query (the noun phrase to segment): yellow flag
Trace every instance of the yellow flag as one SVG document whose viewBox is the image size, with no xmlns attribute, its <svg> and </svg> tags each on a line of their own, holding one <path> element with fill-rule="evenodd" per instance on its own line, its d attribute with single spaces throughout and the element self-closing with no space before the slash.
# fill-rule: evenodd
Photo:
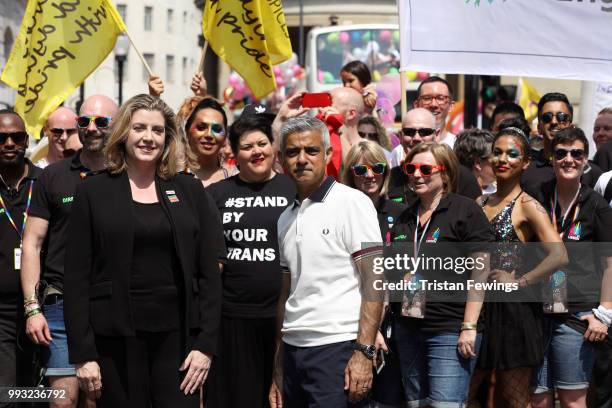
<svg viewBox="0 0 612 408">
<path fill-rule="evenodd" d="M 51 1 L 45 0 L 29 0 L 23 20 L 9 59 L 0 79 L 18 91 L 14 110 L 24 118 L 29 134 L 37 138 L 49 114 L 67 98 L 106 57 L 114 47 L 117 35 L 125 30 L 125 25 L 110 0 Z"/>
<path fill-rule="evenodd" d="M 292 50 L 281 0 L 206 0 L 203 18 L 203 31 L 205 37 L 216 54 L 241 75 L 245 80 L 253 92 L 254 96 L 259 99 L 267 95 L 276 88 L 276 81 L 272 66 L 291 58 Z"/>
<path fill-rule="evenodd" d="M 518 88 L 517 95 L 517 103 L 524 109 L 525 116 L 528 121 L 532 121 L 537 115 L 537 106 L 539 101 L 541 97 L 537 90 L 528 82 L 524 78 L 519 78 Z"/>
</svg>

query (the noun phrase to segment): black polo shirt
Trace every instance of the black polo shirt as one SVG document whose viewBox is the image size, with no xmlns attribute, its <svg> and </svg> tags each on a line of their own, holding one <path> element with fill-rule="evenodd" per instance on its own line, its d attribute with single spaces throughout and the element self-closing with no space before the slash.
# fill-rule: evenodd
<svg viewBox="0 0 612 408">
<path fill-rule="evenodd" d="M 565 243 L 569 258 L 569 263 L 561 269 L 567 272 L 567 289 L 569 314 L 574 313 L 588 311 L 598 306 L 603 272 L 601 266 L 600 258 L 612 256 L 612 209 L 603 198 L 589 187 L 582 184 L 578 198 L 578 212 L 573 222 L 566 224 L 563 230 L 562 238 Z M 553 204 L 556 180 L 541 185 L 541 201 L 550 216 Z M 559 206 L 556 207 L 557 230 L 561 229 L 561 217 Z M 554 314 L 557 318 L 575 320 L 568 314 L 559 315 Z M 593 245 L 587 243 L 598 243 Z"/>
<path fill-rule="evenodd" d="M 600 146 L 595 155 L 593 159 L 594 163 L 599 166 L 603 173 L 612 170 L 612 140 L 611 142 L 607 142 Z"/>
<path fill-rule="evenodd" d="M 486 243 L 494 242 L 494 236 L 489 222 L 481 207 L 472 199 L 454 194 L 449 194 L 442 199 L 431 217 L 427 231 L 423 231 L 423 227 L 419 226 L 418 235 L 425 233 L 426 237 L 421 246 L 419 254 L 430 256 L 438 256 L 440 252 L 435 250 L 436 245 L 444 243 L 444 256 L 453 258 L 464 257 L 487 248 Z M 403 317 L 407 321 L 420 327 L 423 331 L 436 333 L 445 332 L 458 333 L 464 318 L 465 302 L 430 301 L 426 293 L 426 301 L 425 314 L 423 319 Z M 391 231 L 393 242 L 407 241 L 411 243 L 417 226 L 416 217 L 420 202 L 418 199 L 401 214 Z M 431 281 L 464 282 L 470 279 L 470 273 L 459 274 L 451 270 L 431 272 L 423 271 L 424 278 Z M 459 299 L 466 297 L 468 291 L 464 293 L 455 293 L 452 298 Z M 400 316 L 399 303 L 394 303 L 395 310 Z M 448 245 L 448 243 L 457 243 L 461 245 Z"/>
<path fill-rule="evenodd" d="M 18 301 L 22 294 L 20 283 L 20 271 L 15 269 L 15 249 L 20 248 L 21 244 L 20 234 L 23 223 L 24 213 L 26 209 L 30 184 L 36 185 L 41 169 L 37 167 L 30 161 L 26 158 L 27 174 L 21 181 L 16 190 L 10 189 L 0 178 L 0 192 L 2 199 L 17 227 L 20 231 L 18 233 L 8 219 L 5 209 L 0 206 L 0 302 L 5 305 L 10 305 L 16 307 L 22 303 Z M 31 214 L 31 209 L 30 207 L 29 217 Z"/>
<path fill-rule="evenodd" d="M 404 204 L 388 199 L 381 197 L 379 201 L 376 209 L 383 242 L 391 242 L 391 231 L 395 223 L 401 214 L 406 210 L 406 206 Z"/>
<path fill-rule="evenodd" d="M 543 152 L 534 158 L 527 169 L 521 174 L 521 186 L 527 193 L 533 197 L 539 196 L 541 187 L 545 183 L 551 182 L 555 177 L 554 171 L 551 162 L 545 158 Z M 593 189 L 598 179 L 601 176 L 602 172 L 598 165 L 590 161 L 585 168 L 581 180 L 582 183 Z"/>
<path fill-rule="evenodd" d="M 390 175 L 388 197 L 394 201 L 406 204 L 410 206 L 416 199 L 416 194 L 408 189 L 408 178 L 400 165 L 391 169 Z M 456 194 L 473 199 L 474 200 L 482 195 L 482 191 L 473 173 L 466 166 L 459 165 L 458 169 L 457 186 L 457 190 Z"/>
<path fill-rule="evenodd" d="M 77 186 L 85 177 L 92 173 L 80 161 L 80 152 L 74 156 L 49 165 L 42 172 L 35 186 L 30 214 L 36 217 L 44 219 L 49 222 L 47 235 L 43 246 L 44 254 L 44 264 L 41 268 L 41 277 L 51 286 L 61 291 L 63 290 L 64 270 L 64 260 L 66 236 L 70 212 Z"/>
</svg>

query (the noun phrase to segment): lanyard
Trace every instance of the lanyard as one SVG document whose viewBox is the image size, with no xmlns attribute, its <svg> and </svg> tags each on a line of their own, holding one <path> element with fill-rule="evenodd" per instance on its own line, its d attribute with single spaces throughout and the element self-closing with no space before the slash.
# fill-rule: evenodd
<svg viewBox="0 0 612 408">
<path fill-rule="evenodd" d="M 23 236 L 27 219 L 31 203 L 32 193 L 33 188 L 34 180 L 30 180 L 27 200 L 26 207 L 22 224 L 21 229 L 18 228 L 7 207 L 4 202 L 2 197 L 0 194 L 0 204 L 4 210 L 5 213 L 9 221 L 21 239 L 23 238 Z"/>
<path fill-rule="evenodd" d="M 434 213 L 437 207 L 433 211 L 423 230 L 423 233 L 419 239 L 418 236 L 418 231 L 420 224 L 420 219 L 419 210 L 417 207 L 416 225 L 414 235 L 414 259 L 418 258 L 418 253 L 419 253 L 423 238 L 425 237 Z"/>
<path fill-rule="evenodd" d="M 562 237 L 564 232 L 565 222 L 570 212 L 576 206 L 573 216 L 572 223 L 576 219 L 579 211 L 576 204 L 580 191 L 580 187 L 579 187 L 563 217 L 561 221 L 561 232 L 559 232 L 560 237 Z M 556 209 L 558 201 L 558 192 L 556 187 L 554 193 L 554 198 L 551 202 L 552 206 L 551 213 L 551 217 L 553 225 L 557 230 Z"/>
</svg>

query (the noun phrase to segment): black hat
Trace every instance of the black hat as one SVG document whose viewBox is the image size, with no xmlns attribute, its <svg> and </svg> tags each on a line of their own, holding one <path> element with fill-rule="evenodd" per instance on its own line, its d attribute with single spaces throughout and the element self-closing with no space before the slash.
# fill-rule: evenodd
<svg viewBox="0 0 612 408">
<path fill-rule="evenodd" d="M 259 115 L 271 121 L 275 120 L 276 114 L 269 109 L 266 105 L 260 104 L 250 104 L 245 106 L 241 114 L 241 117 L 244 117 L 252 115 Z"/>
</svg>

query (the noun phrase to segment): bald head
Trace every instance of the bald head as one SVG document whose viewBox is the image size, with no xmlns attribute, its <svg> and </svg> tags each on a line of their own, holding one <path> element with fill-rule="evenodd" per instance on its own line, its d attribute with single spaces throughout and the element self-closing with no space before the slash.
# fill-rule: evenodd
<svg viewBox="0 0 612 408">
<path fill-rule="evenodd" d="M 406 153 L 420 142 L 427 141 L 437 141 L 440 133 L 440 129 L 436 129 L 436 119 L 433 113 L 427 109 L 423 108 L 414 108 L 406 113 L 403 117 L 402 122 L 402 136 L 401 143 Z"/>
<path fill-rule="evenodd" d="M 105 144 L 110 132 L 110 123 L 101 124 L 90 118 L 87 127 L 79 127 L 78 132 L 80 141 L 83 146 L 83 151 L 89 154 L 101 155 Z M 118 113 L 118 107 L 116 103 L 105 95 L 93 95 L 86 99 L 81 107 L 80 112 L 80 116 L 110 117 L 112 121 Z"/>
<path fill-rule="evenodd" d="M 60 106 L 50 114 L 45 125 L 44 130 L 45 135 L 48 141 L 48 147 L 47 162 L 50 164 L 62 159 L 66 143 L 70 138 L 74 138 L 78 139 L 77 132 L 77 118 L 76 114 L 73 110 L 66 107 Z"/>
<path fill-rule="evenodd" d="M 428 110 L 424 108 L 415 108 L 409 111 L 403 116 L 402 123 L 403 127 L 421 127 L 434 128 L 436 120 L 434 114 Z"/>
<path fill-rule="evenodd" d="M 354 89 L 349 87 L 339 87 L 334 89 L 331 91 L 332 101 L 332 106 L 338 110 L 345 118 L 345 125 L 350 126 L 357 126 L 358 119 L 364 114 L 365 107 L 362 95 Z"/>
<path fill-rule="evenodd" d="M 0 132 L 25 131 L 25 123 L 21 117 L 15 112 L 11 110 L 0 110 Z"/>
<path fill-rule="evenodd" d="M 80 111 L 80 115 L 105 116 L 115 117 L 118 111 L 118 106 L 113 100 L 108 97 L 104 95 L 92 95 L 86 99 L 81 107 Z"/>
</svg>

